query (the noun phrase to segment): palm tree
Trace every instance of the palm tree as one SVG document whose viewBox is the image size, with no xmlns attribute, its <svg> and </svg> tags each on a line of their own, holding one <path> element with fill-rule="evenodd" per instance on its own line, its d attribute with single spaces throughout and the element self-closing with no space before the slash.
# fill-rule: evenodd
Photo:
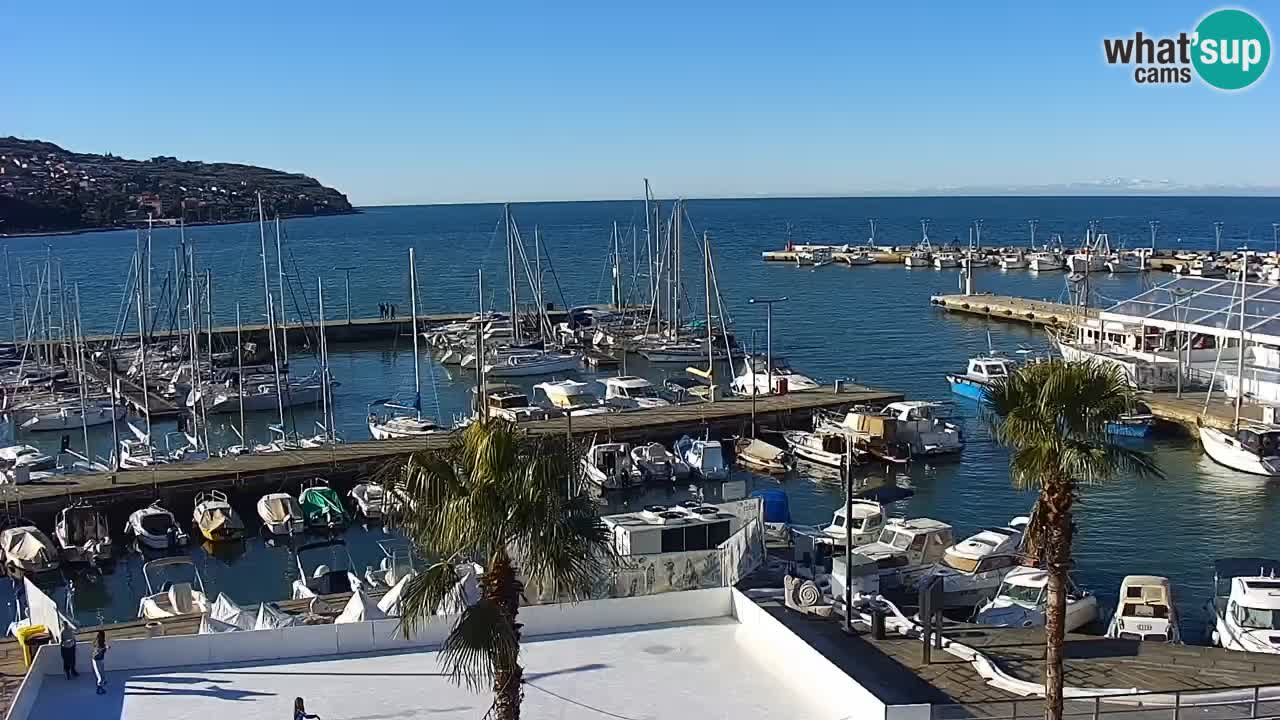
<svg viewBox="0 0 1280 720">
<path fill-rule="evenodd" d="M 491 713 L 498 720 L 518 720 L 523 692 L 523 672 L 519 662 L 520 628 L 517 618 L 526 581 L 552 590 L 559 599 L 583 599 L 611 561 L 609 533 L 599 518 L 580 468 L 581 448 L 562 436 L 531 435 L 502 420 L 491 419 L 472 423 L 443 450 L 416 452 L 395 469 L 391 492 L 399 501 L 389 518 L 424 555 L 443 559 L 412 580 L 406 587 L 400 603 L 402 628 L 407 638 L 425 626 L 458 582 L 454 564 L 472 557 L 483 565 L 480 600 L 462 612 L 440 650 L 440 661 L 453 680 L 478 692 L 489 686 L 495 695 Z"/>
<path fill-rule="evenodd" d="M 1063 711 L 1063 658 L 1067 581 L 1072 562 L 1073 508 L 1082 487 L 1101 483 L 1120 474 L 1148 477 L 1162 475 L 1146 454 L 1115 443 L 1105 427 L 1129 411 L 1134 404 L 1134 393 L 1120 369 L 1096 363 L 1071 363 L 1057 360 L 1025 366 L 992 384 L 989 393 L 990 409 L 997 419 L 993 425 L 998 442 L 1010 448 L 1011 480 L 1018 489 L 1038 488 L 1039 494 L 1029 535 L 1048 573 L 1045 669 L 1046 719 L 1061 720 Z"/>
</svg>

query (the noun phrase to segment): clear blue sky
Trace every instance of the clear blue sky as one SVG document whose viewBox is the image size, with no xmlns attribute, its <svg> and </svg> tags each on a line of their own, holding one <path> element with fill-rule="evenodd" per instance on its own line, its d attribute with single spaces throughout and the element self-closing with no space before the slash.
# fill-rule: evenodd
<svg viewBox="0 0 1280 720">
<path fill-rule="evenodd" d="M 582 2 L 544 3 L 227 1 L 207 3 L 0 0 L 5 49 L 0 84 L 0 133 L 47 139 L 75 150 L 246 162 L 307 173 L 346 192 L 355 204 L 636 197 L 646 175 L 663 194 L 702 197 L 898 192 L 950 186 L 1034 186 L 1112 177 L 1167 179 L 1186 184 L 1280 185 L 1280 79 L 1275 68 L 1248 92 L 1228 95 L 1200 86 L 1138 87 L 1127 69 L 1104 65 L 1101 37 L 1188 30 L 1214 3 L 1014 2 L 771 3 Z M 1261 3 L 1254 7 L 1277 41 L 1280 11 Z"/>
</svg>

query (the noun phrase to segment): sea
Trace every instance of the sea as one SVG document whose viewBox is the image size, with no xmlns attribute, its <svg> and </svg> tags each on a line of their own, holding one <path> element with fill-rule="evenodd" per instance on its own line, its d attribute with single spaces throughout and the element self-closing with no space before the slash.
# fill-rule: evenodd
<svg viewBox="0 0 1280 720">
<path fill-rule="evenodd" d="M 700 240 L 705 232 L 713 252 L 717 294 L 743 342 L 764 351 L 766 314 L 755 298 L 787 298 L 773 305 L 772 349 L 799 371 L 828 382 L 845 378 L 919 399 L 948 400 L 969 441 L 960 460 L 917 463 L 903 473 L 860 472 L 858 482 L 909 485 L 916 494 L 894 508 L 894 513 L 952 523 L 958 538 L 1029 512 L 1035 495 L 1011 485 L 1007 451 L 996 443 L 978 407 L 949 393 L 944 374 L 965 369 L 967 358 L 991 348 L 1008 352 L 1047 349 L 1043 334 L 1028 327 L 950 315 L 930 306 L 929 295 L 959 290 L 958 272 L 888 266 L 810 268 L 762 261 L 760 253 L 792 243 L 866 243 L 874 220 L 876 245 L 917 243 L 926 218 L 932 242 L 967 244 L 978 220 L 983 246 L 1029 245 L 1033 219 L 1038 243 L 1058 235 L 1068 247 L 1079 245 L 1091 221 L 1117 245 L 1150 247 L 1153 219 L 1158 249 L 1274 249 L 1280 201 L 1274 198 L 1084 197 L 872 198 L 688 200 L 684 206 L 686 307 L 702 313 L 703 281 Z M 1280 485 L 1216 466 L 1187 435 L 1173 434 L 1144 442 L 1165 477 L 1142 479 L 1122 476 L 1084 490 L 1077 508 L 1076 580 L 1113 609 L 1121 579 L 1130 573 L 1170 576 L 1187 637 L 1202 638 L 1215 558 L 1280 555 Z M 393 303 L 402 317 L 410 312 L 408 249 L 416 251 L 419 312 L 468 312 L 483 308 L 509 307 L 502 204 L 367 207 L 358 214 L 285 220 L 281 239 L 288 319 L 317 317 L 317 281 L 324 286 L 326 318 L 339 319 L 352 317 L 378 317 L 379 303 Z M 540 253 L 545 301 L 560 307 L 610 301 L 615 222 L 623 292 L 630 303 L 646 300 L 645 203 L 634 201 L 512 204 L 511 208 L 532 270 Z M 133 254 L 147 233 L 111 231 L 65 236 L 4 238 L 13 292 L 34 294 L 46 262 L 80 298 L 81 325 L 88 331 L 136 334 L 136 303 L 126 290 Z M 194 248 L 196 266 L 211 271 L 214 324 L 234 324 L 238 305 L 243 322 L 265 322 L 260 227 L 252 224 L 188 227 L 181 239 Z M 385 344 L 330 346 L 338 431 L 349 441 L 366 440 L 368 402 L 413 389 L 414 364 L 409 336 Z M 267 542 L 252 538 L 228 548 L 190 548 L 209 594 L 225 593 L 241 605 L 286 598 L 299 570 L 288 547 Z M 85 625 L 132 619 L 146 587 L 138 554 L 127 554 L 108 575 L 79 574 L 52 581 L 50 591 Z M 844 497 L 836 476 L 803 467 L 782 480 L 738 472 L 745 489 L 784 488 L 794 522 L 825 525 Z M 424 410 L 446 423 L 465 413 L 471 377 L 440 365 L 425 350 L 420 356 Z M 1067 299 L 1066 276 L 985 268 L 975 272 L 976 290 L 1048 300 Z M 169 315 L 179 229 L 158 227 L 151 234 L 151 304 L 157 317 Z M 1105 307 L 1170 278 L 1154 275 L 1093 276 L 1091 303 Z M 380 527 L 355 526 L 344 535 L 357 570 L 381 560 L 380 541 L 395 540 Z M 603 513 L 686 498 L 691 490 L 676 488 L 600 500 Z M 311 432 L 319 410 L 296 409 L 287 421 L 301 432 Z M 275 229 L 266 225 L 267 275 L 276 293 Z M 672 370 L 631 358 L 627 370 L 659 380 Z M 314 352 L 296 349 L 289 358 L 297 373 L 317 367 Z M 251 529 L 255 526 L 254 497 L 236 493 L 233 500 Z M 231 416 L 215 421 L 214 444 L 235 442 Z M 251 415 L 247 434 L 265 440 L 273 415 Z M 60 437 L 19 431 L 18 440 L 54 450 Z M 110 431 L 92 431 L 89 454 L 109 452 Z M 531 302 L 529 276 L 520 270 L 520 299 Z M 12 591 L 0 587 L 0 602 L 13 611 Z M 673 203 L 662 200 L 659 213 L 668 224 Z M 171 507 L 181 520 L 190 517 L 190 505 Z M 155 437 L 175 429 L 172 422 L 156 424 Z M 71 433 L 72 447 L 81 449 L 80 433 Z M 584 371 L 575 375 L 589 381 L 600 375 Z M 11 325 L 0 320 L 0 338 Z"/>
</svg>

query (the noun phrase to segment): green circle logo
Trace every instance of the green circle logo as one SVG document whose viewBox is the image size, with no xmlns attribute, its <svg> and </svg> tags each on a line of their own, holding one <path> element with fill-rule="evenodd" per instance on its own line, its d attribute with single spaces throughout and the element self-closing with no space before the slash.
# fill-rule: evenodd
<svg viewBox="0 0 1280 720">
<path fill-rule="evenodd" d="M 1196 37 L 1192 60 L 1199 75 L 1206 83 L 1218 89 L 1231 91 L 1246 88 L 1259 79 L 1265 71 L 1270 57 L 1270 39 L 1266 29 L 1259 20 L 1249 13 L 1238 9 L 1222 9 L 1211 13 L 1202 19 L 1196 28 Z"/>
</svg>

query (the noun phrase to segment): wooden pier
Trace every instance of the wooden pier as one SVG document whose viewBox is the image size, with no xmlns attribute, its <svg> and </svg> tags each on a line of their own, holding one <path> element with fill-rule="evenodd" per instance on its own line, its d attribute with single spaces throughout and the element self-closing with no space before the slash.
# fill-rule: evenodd
<svg viewBox="0 0 1280 720">
<path fill-rule="evenodd" d="M 983 317 L 995 320 L 1039 326 L 1064 327 L 1079 319 L 1082 312 L 1081 308 L 1067 304 L 1008 296 L 982 293 L 973 295 L 953 294 L 931 296 L 930 303 L 949 312 Z M 1091 308 L 1084 311 L 1091 318 L 1098 317 L 1098 310 Z"/>
<path fill-rule="evenodd" d="M 417 450 L 442 448 L 450 441 L 448 432 L 413 439 L 351 442 L 322 448 L 217 458 L 199 462 L 163 464 L 144 469 L 79 476 L 69 476 L 7 488 L 3 494 L 7 502 L 21 502 L 24 515 L 37 515 L 55 512 L 73 498 L 104 504 L 128 501 L 142 505 L 161 494 L 194 492 L 213 487 L 278 486 L 322 475 L 336 480 L 363 477 L 386 466 L 391 461 Z M 569 433 L 587 439 L 630 441 L 649 440 L 673 440 L 684 434 L 721 436 L 748 433 L 754 416 L 757 428 L 805 427 L 815 410 L 835 410 L 863 404 L 883 404 L 903 399 L 902 394 L 847 384 L 838 392 L 833 387 L 751 399 L 736 398 L 594 415 L 566 417 L 521 424 L 534 433 Z"/>
</svg>

